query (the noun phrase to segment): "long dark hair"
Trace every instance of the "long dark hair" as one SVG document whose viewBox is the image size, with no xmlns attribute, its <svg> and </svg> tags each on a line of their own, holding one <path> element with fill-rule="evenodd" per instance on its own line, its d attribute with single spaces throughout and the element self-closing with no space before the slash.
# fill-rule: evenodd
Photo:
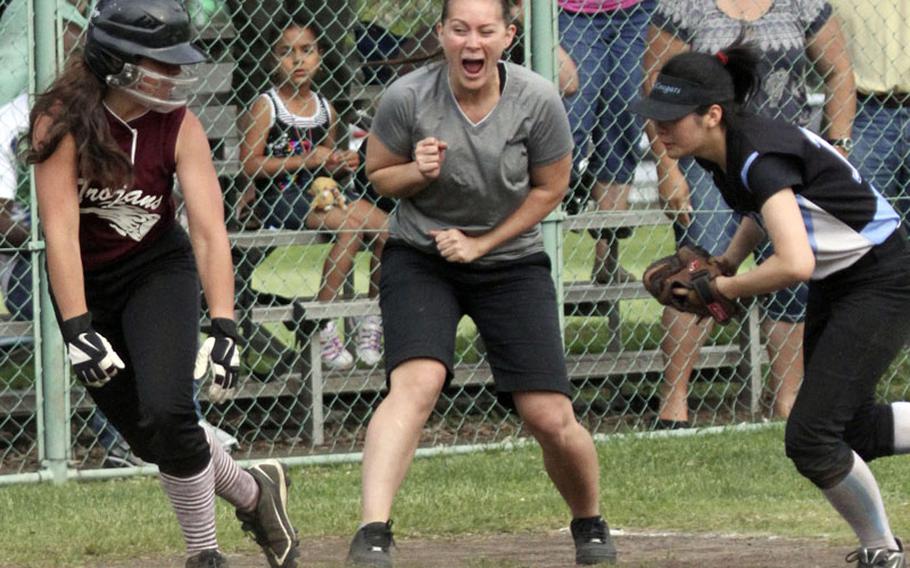
<svg viewBox="0 0 910 568">
<path fill-rule="evenodd" d="M 750 100 L 760 88 L 760 77 L 758 70 L 760 59 L 760 52 L 756 45 L 745 41 L 741 35 L 734 43 L 714 54 L 695 52 L 686 52 L 675 56 L 668 61 L 661 70 L 662 74 L 687 80 L 705 87 L 716 86 L 725 82 L 733 83 L 734 101 L 716 101 L 723 109 L 723 120 L 728 124 L 744 111 Z M 705 105 L 695 110 L 697 114 L 704 115 L 712 105 Z"/>
<path fill-rule="evenodd" d="M 102 102 L 107 88 L 89 69 L 79 53 L 70 58 L 64 70 L 45 92 L 38 94 L 30 114 L 28 133 L 24 139 L 26 146 L 26 163 L 33 164 L 44 162 L 55 152 L 64 136 L 71 133 L 75 141 L 78 175 L 103 188 L 115 189 L 130 185 L 132 180 L 132 165 L 129 157 L 119 146 L 112 135 Z M 36 145 L 33 140 L 37 122 L 46 116 L 51 122 L 41 141 Z"/>
</svg>

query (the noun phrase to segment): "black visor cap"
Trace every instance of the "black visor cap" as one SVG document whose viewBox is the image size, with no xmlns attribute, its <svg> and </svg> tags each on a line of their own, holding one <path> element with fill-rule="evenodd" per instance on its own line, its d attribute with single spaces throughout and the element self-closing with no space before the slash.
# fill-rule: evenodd
<svg viewBox="0 0 910 568">
<path fill-rule="evenodd" d="M 629 106 L 632 111 L 646 118 L 661 122 L 678 120 L 702 106 L 729 102 L 734 100 L 734 94 L 732 84 L 707 87 L 687 80 L 663 74 L 660 74 L 647 97 L 640 98 Z"/>
</svg>

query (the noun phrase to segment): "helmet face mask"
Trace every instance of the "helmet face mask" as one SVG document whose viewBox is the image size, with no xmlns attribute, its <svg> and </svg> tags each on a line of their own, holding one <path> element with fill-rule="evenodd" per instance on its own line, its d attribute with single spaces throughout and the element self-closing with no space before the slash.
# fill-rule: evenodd
<svg viewBox="0 0 910 568">
<path fill-rule="evenodd" d="M 199 78 L 186 68 L 181 68 L 179 75 L 164 74 L 152 69 L 145 65 L 126 62 L 119 73 L 106 76 L 105 80 L 108 85 L 123 92 L 138 102 L 158 112 L 167 113 L 186 105 L 190 94 L 190 90 Z"/>
<path fill-rule="evenodd" d="M 156 111 L 165 108 L 172 110 L 186 103 L 187 96 L 178 93 L 191 83 L 184 82 L 187 77 L 164 75 L 141 63 L 145 59 L 176 66 L 190 65 L 206 61 L 206 55 L 191 44 L 192 30 L 189 15 L 182 0 L 100 0 L 91 13 L 83 58 L 94 75 L 111 87 L 122 89 L 144 104 L 151 104 Z M 165 88 L 168 83 L 174 88 Z"/>
</svg>

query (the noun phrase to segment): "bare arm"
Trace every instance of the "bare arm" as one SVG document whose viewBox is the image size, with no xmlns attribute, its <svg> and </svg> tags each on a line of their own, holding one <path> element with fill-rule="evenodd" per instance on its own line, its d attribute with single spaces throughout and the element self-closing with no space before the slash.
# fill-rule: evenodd
<svg viewBox="0 0 910 568">
<path fill-rule="evenodd" d="M 270 110 L 269 103 L 261 96 L 255 102 L 250 110 L 241 116 L 240 123 L 243 133 L 243 139 L 241 143 L 239 153 L 244 173 L 251 178 L 264 177 L 270 177 L 283 172 L 293 172 L 303 169 L 314 170 L 326 164 L 332 154 L 331 143 L 317 145 L 309 153 L 302 155 L 283 157 L 266 156 L 265 149 L 270 123 Z"/>
<path fill-rule="evenodd" d="M 418 160 L 396 154 L 390 150 L 375 136 L 370 136 L 367 145 L 365 165 L 368 178 L 378 193 L 384 197 L 405 198 L 414 195 L 424 189 L 438 176 L 444 157 L 445 144 L 433 138 L 424 139 L 418 143 L 417 149 L 422 151 L 421 157 L 425 157 L 430 167 L 425 174 L 421 171 Z M 435 162 L 432 161 L 435 154 Z"/>
<path fill-rule="evenodd" d="M 62 139 L 54 153 L 44 161 L 35 165 L 35 174 L 39 215 L 45 235 L 49 276 L 54 298 L 58 306 L 62 319 L 66 320 L 84 314 L 88 311 L 84 290 L 84 278 L 79 240 L 79 208 L 77 188 L 76 147 L 72 135 L 67 135 Z M 40 119 L 36 126 L 33 144 L 40 144 L 49 124 L 47 119 Z"/>
<path fill-rule="evenodd" d="M 530 175 L 531 188 L 527 197 L 518 208 L 489 232 L 472 238 L 457 229 L 430 231 L 441 254 L 446 260 L 453 262 L 471 262 L 487 254 L 502 244 L 525 232 L 537 224 L 560 204 L 567 189 L 571 167 L 571 155 L 569 154 L 555 162 L 545 165 L 531 168 Z"/>
<path fill-rule="evenodd" d="M 566 97 L 574 95 L 579 90 L 580 82 L 577 67 L 571 56 L 559 45 L 557 47 L 558 83 L 559 90 L 561 95 Z"/>
<path fill-rule="evenodd" d="M 765 231 L 750 217 L 743 217 L 731 241 L 726 250 L 721 256 L 730 266 L 739 267 L 744 260 L 752 253 L 765 237 Z"/>
<path fill-rule="evenodd" d="M 678 216 L 680 221 L 687 226 L 689 222 L 689 188 L 676 160 L 667 156 L 665 148 L 658 138 L 652 121 L 646 121 L 645 130 L 650 142 L 652 151 L 656 159 L 659 197 L 666 207 L 671 218 Z M 645 77 L 644 88 L 645 94 L 650 93 L 659 71 L 670 58 L 689 49 L 687 44 L 668 33 L 653 26 L 648 26 L 647 45 L 643 58 Z"/>
<path fill-rule="evenodd" d="M 559 91 L 562 96 L 571 96 L 575 94 L 579 87 L 579 79 L 576 65 L 569 54 L 561 46 L 557 44 L 556 56 L 558 69 L 558 85 Z M 517 0 L 511 3 L 513 13 L 516 23 L 520 25 L 524 23 L 524 4 L 523 0 Z"/>
<path fill-rule="evenodd" d="M 234 288 L 233 267 L 223 214 L 223 203 L 221 191 L 211 159 L 210 149 L 202 125 L 192 112 L 187 111 L 179 132 L 176 147 L 177 176 L 183 192 L 188 214 L 190 235 L 203 288 L 211 317 L 234 319 Z"/>
<path fill-rule="evenodd" d="M 535 226 L 561 203 L 568 187 L 571 169 L 571 155 L 567 155 L 557 161 L 541 166 L 532 167 L 530 171 L 530 191 L 524 202 L 510 215 L 489 232 L 477 238 L 485 254 Z"/>
<path fill-rule="evenodd" d="M 815 269 L 815 259 L 795 195 L 789 187 L 776 193 L 767 200 L 760 210 L 775 252 L 756 268 L 732 277 L 717 277 L 717 289 L 728 298 L 749 297 L 769 293 L 809 279 Z M 737 233 L 744 232 L 736 251 L 732 242 L 725 255 L 739 255 L 752 240 L 747 234 L 759 229 L 741 225 Z"/>
<path fill-rule="evenodd" d="M 807 46 L 807 53 L 825 82 L 826 100 L 824 108 L 825 128 L 825 137 L 829 139 L 850 138 L 852 130 L 852 125 L 856 110 L 856 90 L 854 74 L 846 46 L 846 42 L 837 19 L 833 15 L 810 40 Z"/>
</svg>

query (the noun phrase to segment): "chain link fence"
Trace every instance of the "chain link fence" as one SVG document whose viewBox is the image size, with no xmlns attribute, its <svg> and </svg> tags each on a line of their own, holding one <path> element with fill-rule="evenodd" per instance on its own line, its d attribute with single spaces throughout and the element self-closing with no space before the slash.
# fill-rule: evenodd
<svg viewBox="0 0 910 568">
<path fill-rule="evenodd" d="M 377 284 L 387 216 L 395 204 L 374 194 L 363 171 L 365 144 L 375 103 L 391 82 L 438 52 L 434 28 L 442 8 L 439 0 L 388 1 L 338 0 L 189 0 L 188 9 L 210 62 L 198 66 L 199 83 L 190 105 L 206 127 L 223 192 L 236 276 L 236 305 L 243 338 L 243 383 L 236 400 L 214 406 L 199 392 L 200 415 L 241 458 L 306 458 L 359 452 L 367 424 L 385 389 Z M 831 40 L 824 26 L 831 14 L 824 2 L 771 2 L 777 28 L 743 24 L 755 14 L 718 14 L 714 0 L 624 2 L 621 10 L 585 12 L 593 3 L 565 1 L 555 11 L 559 42 L 532 41 L 523 31 L 532 5 L 514 5 L 513 14 L 521 33 L 507 56 L 522 64 L 554 55 L 576 144 L 572 183 L 562 213 L 546 221 L 557 229 L 547 246 L 563 253 L 555 271 L 562 283 L 566 354 L 577 414 L 591 430 L 604 434 L 684 425 L 703 426 L 765 420 L 783 414 L 801 375 L 799 293 L 777 301 L 756 300 L 740 321 L 717 329 L 661 307 L 647 296 L 639 280 L 645 266 L 685 241 L 717 252 L 736 220 L 721 202 L 688 203 L 676 192 L 705 183 L 691 163 L 660 169 L 641 122 L 626 110 L 648 80 L 642 64 L 655 66 L 680 49 L 717 50 L 742 32 L 761 43 L 769 33 L 767 95 L 759 111 L 830 129 L 836 123 Z M 2 86 L 0 189 L 0 257 L 5 313 L 0 324 L 0 482 L 41 471 L 45 460 L 39 324 L 30 308 L 39 278 L 32 271 L 43 263 L 40 242 L 31 231 L 28 171 L 15 160 L 16 135 L 27 122 L 26 77 Z M 494 443 L 520 434 L 521 424 L 496 399 L 482 341 L 470 319 L 458 326 L 456 377 L 423 430 L 422 447 Z M 67 395 L 70 430 L 65 432 L 68 466 L 82 473 L 135 464 L 125 444 L 94 408 L 81 386 L 61 377 L 43 382 Z M 90 5 L 82 1 L 56 0 L 60 34 L 30 27 L 26 0 L 6 0 L 0 22 L 0 66 L 28 60 L 32 40 L 61 46 L 59 60 L 76 48 Z M 904 353 L 881 383 L 888 397 L 904 397 L 909 366 Z M 698 28 L 726 17 L 739 23 L 710 30 Z M 553 10 L 548 2 L 534 1 L 533 10 Z M 806 41 L 825 32 L 825 46 Z M 684 228 L 679 215 L 689 212 L 693 222 Z"/>
</svg>

